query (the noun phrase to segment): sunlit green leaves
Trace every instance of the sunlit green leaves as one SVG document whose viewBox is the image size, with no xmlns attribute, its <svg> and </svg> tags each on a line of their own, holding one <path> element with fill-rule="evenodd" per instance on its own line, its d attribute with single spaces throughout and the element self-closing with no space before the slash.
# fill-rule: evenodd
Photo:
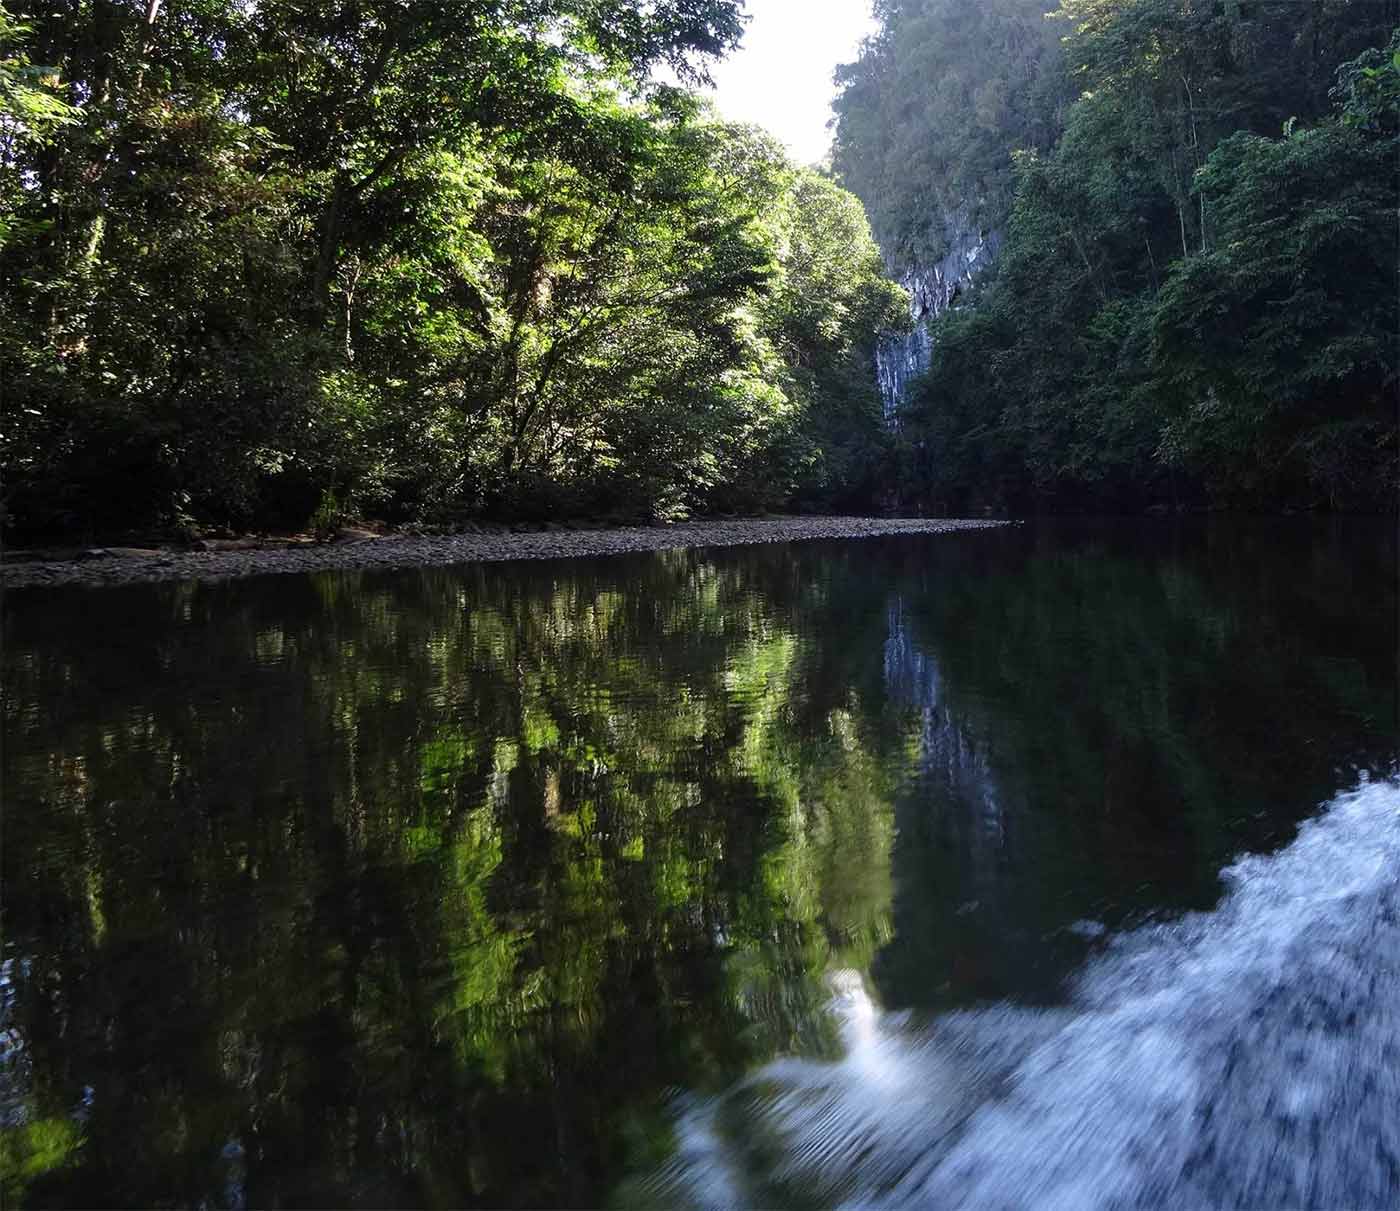
<svg viewBox="0 0 1400 1211">
<path fill-rule="evenodd" d="M 19 1206 L 24 1204 L 26 1193 L 31 1184 L 72 1164 L 77 1160 L 83 1143 L 82 1133 L 78 1124 L 68 1118 L 46 1118 L 0 1127 L 0 1186 L 6 1206 Z"/>
<path fill-rule="evenodd" d="M 23 95 L 27 114 L 67 96 L 82 103 L 77 121 L 41 141 L 15 128 L 3 221 L 23 237 L 6 246 L 0 349 L 21 422 L 6 429 L 7 524 L 25 533 L 201 523 L 330 529 L 354 513 L 440 521 L 486 511 L 540 519 L 582 512 L 672 518 L 702 508 L 782 505 L 822 435 L 804 423 L 828 403 L 811 385 L 816 355 L 841 364 L 834 399 L 844 408 L 894 296 L 881 284 L 857 204 L 828 185 L 818 204 L 771 137 L 719 121 L 693 96 L 640 83 L 658 62 L 693 80 L 739 36 L 736 0 L 494 0 L 235 3 L 207 0 L 178 9 L 70 0 L 29 15 L 34 54 L 57 64 L 63 85 Z M 779 243 L 828 211 L 840 220 L 785 263 Z M 798 303 L 826 314 L 787 322 Z"/>
</svg>

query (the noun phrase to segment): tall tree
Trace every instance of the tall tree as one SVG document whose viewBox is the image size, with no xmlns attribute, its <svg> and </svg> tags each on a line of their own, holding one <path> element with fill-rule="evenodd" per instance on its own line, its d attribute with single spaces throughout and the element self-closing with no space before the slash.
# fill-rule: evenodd
<svg viewBox="0 0 1400 1211">
<path fill-rule="evenodd" d="M 789 204 L 805 188 L 771 139 L 719 122 L 683 89 L 644 83 L 656 63 L 693 83 L 740 35 L 739 0 L 275 0 L 253 6 L 222 0 L 167 7 L 157 0 L 64 0 L 29 11 L 35 56 L 58 65 L 62 92 L 81 118 L 49 142 L 27 141 L 13 160 L 15 212 L 27 235 L 3 248 L 0 363 L 21 419 L 0 437 L 10 527 L 31 534 L 158 524 L 335 525 L 351 512 L 441 520 L 476 509 L 544 517 L 579 509 L 674 516 L 689 509 L 781 503 L 797 481 L 797 414 L 826 398 L 785 361 L 833 352 L 862 369 L 883 313 L 852 298 L 884 298 L 857 206 L 833 186 L 827 196 L 855 244 L 825 244 L 832 265 L 819 282 L 811 256 L 786 276 L 792 214 L 816 224 L 818 210 Z M 784 286 L 805 274 L 826 295 L 827 319 L 805 346 L 779 338 L 814 294 Z"/>
</svg>

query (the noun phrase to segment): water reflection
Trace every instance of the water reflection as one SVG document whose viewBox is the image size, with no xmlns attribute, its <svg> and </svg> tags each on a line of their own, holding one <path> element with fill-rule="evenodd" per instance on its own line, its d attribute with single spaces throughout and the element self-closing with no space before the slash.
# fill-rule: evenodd
<svg viewBox="0 0 1400 1211">
<path fill-rule="evenodd" d="M 889 608 L 889 635 L 885 647 L 885 681 L 893 699 L 916 707 L 920 722 L 917 745 L 917 767 L 925 800 L 932 800 L 945 828 L 951 831 L 973 889 L 984 895 L 991 895 L 1000 856 L 1004 855 L 1007 835 L 1003 804 L 985 744 L 977 741 L 943 700 L 940 674 L 935 659 L 914 641 L 903 596 L 896 596 Z M 966 907 L 975 909 L 981 901 L 969 901 Z"/>
<path fill-rule="evenodd" d="M 1388 780 L 1339 796 L 1277 856 L 1247 858 L 1229 869 L 1230 890 L 1217 910 L 1126 933 L 1086 965 L 1063 1008 L 998 1006 L 954 1013 L 920 1027 L 872 1007 L 856 973 L 846 973 L 833 1005 L 845 1024 L 846 1052 L 836 1063 L 776 1060 L 721 1096 L 680 1106 L 682 1138 L 695 1141 L 638 1186 L 647 1203 L 695 1207 L 791 1205 L 968 1208 L 1071 1207 L 1394 1207 L 1400 1132 L 1393 1110 L 1400 1088 L 1393 1059 L 1400 1042 L 1400 937 L 1395 927 L 1400 907 L 1400 783 Z"/>
<path fill-rule="evenodd" d="M 903 1017 L 994 998 L 1061 1004 L 1096 931 L 1215 902 L 1221 866 L 1242 849 L 1277 846 L 1352 767 L 1385 768 L 1394 732 L 1394 552 L 1375 533 L 1045 534 L 1026 532 L 652 555 L 625 559 L 10 596 L 5 619 L 5 950 L 0 959 L 0 1133 L 6 1198 L 37 1205 L 587 1205 L 648 1190 L 647 1178 L 717 1146 L 736 1104 L 769 1105 L 775 1081 L 794 1080 L 787 1105 L 827 1104 L 835 1128 L 815 1166 L 773 1116 L 756 1162 L 776 1199 L 821 1202 L 837 1187 L 811 1176 L 851 1155 L 869 1114 L 888 1122 L 914 1069 L 886 1044 Z M 871 1099 L 801 1082 L 839 1057 Z M 984 1069 L 959 1062 L 940 1079 L 974 1099 Z M 910 1120 L 909 1149 L 933 1147 Z"/>
</svg>

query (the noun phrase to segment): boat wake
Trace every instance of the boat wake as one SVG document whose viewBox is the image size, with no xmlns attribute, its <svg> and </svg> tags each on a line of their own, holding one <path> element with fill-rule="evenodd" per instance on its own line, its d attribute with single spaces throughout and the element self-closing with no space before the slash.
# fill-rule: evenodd
<svg viewBox="0 0 1400 1211">
<path fill-rule="evenodd" d="M 999 1208 L 1391 1207 L 1400 1201 L 1400 783 L 1383 780 L 1341 795 L 1276 855 L 1246 857 L 1225 871 L 1226 891 L 1216 910 L 1120 935 L 1085 966 L 1065 1007 L 1049 1011 L 1005 1005 L 951 1014 L 922 1027 L 875 1007 L 855 972 L 833 976 L 833 1010 L 839 1016 L 846 1052 L 839 1062 L 779 1059 L 720 1096 L 678 1105 L 676 1155 L 644 1184 L 647 1197 L 674 1205 L 719 1206 L 793 1204 Z"/>
</svg>

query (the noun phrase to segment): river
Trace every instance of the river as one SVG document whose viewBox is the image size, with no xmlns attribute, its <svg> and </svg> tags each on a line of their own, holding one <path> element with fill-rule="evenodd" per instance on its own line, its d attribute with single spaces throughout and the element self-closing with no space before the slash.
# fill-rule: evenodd
<svg viewBox="0 0 1400 1211">
<path fill-rule="evenodd" d="M 394 1206 L 1387 1207 L 1400 1189 L 1400 788 L 1397 784 L 1397 567 L 1393 528 L 1361 522 L 1078 524 L 559 561 L 9 593 L 4 610 L 4 935 L 0 966 L 0 1172 L 8 1205 Z"/>
</svg>

